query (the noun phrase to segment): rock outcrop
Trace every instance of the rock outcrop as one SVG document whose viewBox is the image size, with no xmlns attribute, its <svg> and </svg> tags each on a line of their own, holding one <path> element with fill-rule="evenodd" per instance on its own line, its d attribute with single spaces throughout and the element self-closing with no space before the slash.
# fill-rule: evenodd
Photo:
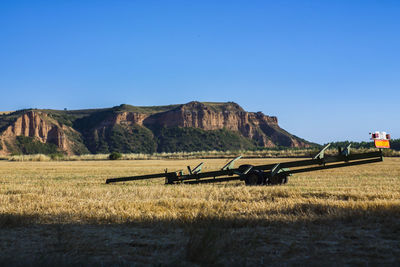
<svg viewBox="0 0 400 267">
<path fill-rule="evenodd" d="M 277 117 L 264 115 L 262 112 L 246 112 L 237 103 L 216 103 L 206 104 L 194 101 L 168 111 L 154 114 L 142 114 L 134 112 L 125 112 L 117 114 L 110 122 L 118 124 L 124 124 L 129 125 L 136 124 L 147 127 L 151 129 L 165 127 L 186 127 L 199 128 L 205 130 L 212 130 L 225 129 L 237 132 L 246 137 L 256 141 L 257 145 L 264 147 L 275 147 L 279 145 L 291 147 L 308 147 L 309 144 L 293 136 L 279 127 Z"/>
<path fill-rule="evenodd" d="M 106 136 L 112 136 L 114 143 L 118 143 L 118 135 L 114 135 L 109 131 L 119 124 L 120 137 L 123 131 L 125 140 L 129 134 L 140 131 L 142 135 L 153 135 L 157 139 L 156 133 L 165 128 L 197 128 L 205 131 L 226 130 L 236 133 L 250 140 L 260 147 L 274 147 L 278 146 L 293 147 L 309 147 L 310 143 L 292 135 L 279 127 L 277 117 L 264 115 L 260 112 L 247 112 L 237 104 L 232 102 L 224 103 L 203 103 L 194 101 L 186 104 L 162 107 L 151 107 L 143 108 L 124 105 L 109 109 L 81 111 L 59 111 L 39 110 L 30 110 L 18 113 L 10 124 L 2 127 L 0 134 L 0 153 L 5 154 L 11 153 L 10 146 L 15 140 L 17 136 L 24 136 L 31 137 L 43 143 L 53 143 L 61 150 L 68 154 L 77 153 L 74 149 L 78 140 L 86 152 L 88 147 L 94 154 L 97 149 L 90 149 L 90 144 L 95 144 L 100 148 L 105 141 Z M 67 117 L 69 119 L 68 123 L 64 124 Z M 130 136 L 130 143 L 134 142 Z"/>
<path fill-rule="evenodd" d="M 7 127 L 5 131 L 1 133 L 0 137 L 2 149 L 0 153 L 5 154 L 10 153 L 8 146 L 13 143 L 17 136 L 21 136 L 32 137 L 43 143 L 51 143 L 56 145 L 60 150 L 65 152 L 68 154 L 73 154 L 70 148 L 72 142 L 66 137 L 66 132 L 75 132 L 72 128 L 60 124 L 56 121 L 48 117 L 48 114 L 41 112 L 30 111 L 18 117 L 14 123 Z"/>
</svg>

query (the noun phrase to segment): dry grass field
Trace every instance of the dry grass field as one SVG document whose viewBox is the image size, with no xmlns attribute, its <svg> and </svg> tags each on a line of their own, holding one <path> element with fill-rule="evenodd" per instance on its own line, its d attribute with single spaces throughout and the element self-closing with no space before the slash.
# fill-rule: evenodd
<svg viewBox="0 0 400 267">
<path fill-rule="evenodd" d="M 206 185 L 164 185 L 162 179 L 105 185 L 105 178 L 127 176 L 181 169 L 198 164 L 202 160 L 144 160 L 98 161 L 0 162 L 0 265 L 61 266 L 68 265 L 115 265 L 119 266 L 142 265 L 170 265 L 175 266 L 200 265 L 247 266 L 270 265 L 379 265 L 400 265 L 400 158 L 386 158 L 381 163 L 299 174 L 290 178 L 287 185 L 270 187 L 262 186 L 245 187 L 241 182 Z M 227 159 L 206 159 L 205 170 L 218 169 L 226 163 Z M 241 159 L 239 164 L 265 164 L 289 159 Z"/>
</svg>

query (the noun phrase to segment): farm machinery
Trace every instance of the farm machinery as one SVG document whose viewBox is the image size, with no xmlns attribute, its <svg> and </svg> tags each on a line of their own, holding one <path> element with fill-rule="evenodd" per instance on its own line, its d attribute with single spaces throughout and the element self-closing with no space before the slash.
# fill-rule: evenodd
<svg viewBox="0 0 400 267">
<path fill-rule="evenodd" d="M 375 146 L 379 148 L 379 151 L 351 154 L 350 151 L 350 145 L 344 148 L 339 148 L 337 155 L 331 156 L 325 155 L 326 150 L 330 147 L 330 143 L 321 150 L 311 159 L 284 162 L 262 165 L 242 165 L 237 168 L 234 167 L 235 162 L 241 158 L 241 156 L 231 160 L 219 170 L 202 172 L 203 162 L 193 168 L 187 165 L 188 173 L 184 174 L 183 170 L 171 172 L 166 171 L 163 173 L 116 178 L 111 178 L 106 180 L 107 184 L 111 183 L 159 178 L 165 178 L 165 184 L 192 184 L 213 183 L 240 180 L 245 182 L 246 185 L 277 185 L 287 183 L 289 178 L 292 174 L 329 169 L 351 166 L 373 163 L 383 161 L 383 154 L 381 148 L 387 148 L 389 143 L 390 135 L 383 137 L 374 133 L 371 139 L 375 140 Z"/>
</svg>

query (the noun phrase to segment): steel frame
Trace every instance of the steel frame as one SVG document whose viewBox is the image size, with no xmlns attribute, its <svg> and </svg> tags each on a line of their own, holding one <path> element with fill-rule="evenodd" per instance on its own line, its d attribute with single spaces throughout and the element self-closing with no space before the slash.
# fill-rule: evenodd
<svg viewBox="0 0 400 267">
<path fill-rule="evenodd" d="M 111 178 L 106 180 L 107 184 L 111 183 L 161 178 L 165 178 L 165 184 L 178 184 L 180 183 L 189 184 L 212 183 L 238 180 L 245 181 L 246 185 L 271 185 L 287 183 L 288 179 L 292 174 L 351 166 L 374 163 L 383 161 L 383 155 L 381 150 L 375 152 L 371 152 L 354 154 L 350 154 L 350 145 L 344 149 L 339 149 L 338 155 L 332 156 L 325 156 L 325 152 L 329 145 L 326 145 L 313 159 L 291 161 L 272 164 L 260 165 L 242 165 L 238 168 L 234 168 L 234 164 L 241 156 L 234 159 L 229 162 L 220 170 L 205 172 L 200 171 L 204 163 L 201 163 L 192 170 L 188 165 L 189 174 L 184 174 L 183 171 L 169 172 L 167 170 L 163 173 L 116 178 Z"/>
</svg>

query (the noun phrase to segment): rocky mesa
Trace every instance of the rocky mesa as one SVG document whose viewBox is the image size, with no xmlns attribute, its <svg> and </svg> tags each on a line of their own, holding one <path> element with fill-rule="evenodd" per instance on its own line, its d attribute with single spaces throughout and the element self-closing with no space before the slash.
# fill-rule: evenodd
<svg viewBox="0 0 400 267">
<path fill-rule="evenodd" d="M 23 110 L 7 114 L 0 115 L 0 153 L 4 154 L 19 153 L 27 153 L 20 143 L 21 136 L 25 137 L 24 142 L 25 146 L 30 147 L 26 143 L 32 142 L 39 146 L 43 144 L 50 144 L 55 146 L 59 152 L 69 154 L 96 153 L 108 153 L 114 151 L 126 153 L 143 153 L 212 150 L 250 149 L 280 147 L 294 147 L 298 148 L 309 147 L 310 143 L 287 132 L 279 126 L 277 117 L 264 115 L 260 112 L 248 112 L 234 102 L 222 103 L 205 103 L 194 101 L 186 104 L 165 106 L 141 107 L 126 105 L 103 109 L 63 111 L 57 110 Z"/>
</svg>

